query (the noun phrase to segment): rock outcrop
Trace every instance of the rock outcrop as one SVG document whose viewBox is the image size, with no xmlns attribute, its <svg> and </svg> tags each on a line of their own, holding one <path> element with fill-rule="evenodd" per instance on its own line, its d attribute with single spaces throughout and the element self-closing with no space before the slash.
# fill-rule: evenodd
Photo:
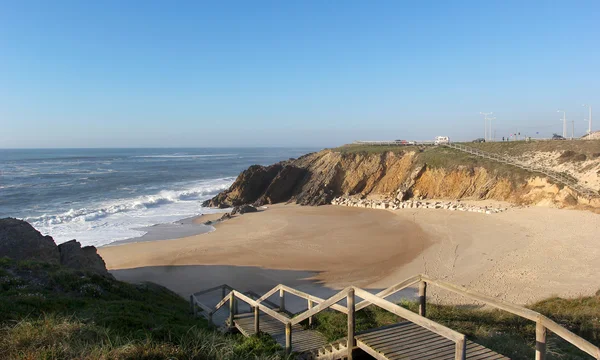
<svg viewBox="0 0 600 360">
<path fill-rule="evenodd" d="M 105 263 L 102 258 L 98 255 L 97 250 L 94 246 L 89 246 L 81 247 L 81 244 L 75 240 L 72 240 L 58 245 L 58 249 L 60 254 L 60 263 L 64 266 L 78 270 L 85 270 L 94 272 L 105 275 L 108 274 Z"/>
<path fill-rule="evenodd" d="M 60 255 L 54 240 L 49 236 L 44 236 L 38 231 L 25 221 L 12 218 L 0 219 L 0 257 L 7 257 L 18 260 L 32 260 L 56 264 L 60 264 Z"/>
<path fill-rule="evenodd" d="M 103 260 L 97 253 L 96 247 L 92 246 L 81 247 L 81 244 L 75 240 L 72 240 L 57 246 L 51 236 L 44 236 L 26 221 L 10 218 L 0 219 L 0 258 L 5 256 L 18 261 L 29 260 L 61 265 L 78 270 L 85 270 L 95 272 L 102 275 L 109 276 L 107 269 Z"/>
<path fill-rule="evenodd" d="M 334 198 L 345 196 L 355 196 L 362 198 L 382 196 L 402 202 L 412 199 L 463 199 L 480 200 L 484 199 L 506 201 L 517 204 L 535 204 L 540 203 L 561 207 L 581 205 L 600 207 L 600 203 L 593 204 L 575 195 L 567 196 L 558 195 L 559 186 L 553 184 L 543 187 L 536 186 L 532 181 L 540 174 L 527 174 L 518 168 L 514 169 L 505 164 L 459 158 L 449 149 L 432 148 L 422 151 L 406 151 L 371 153 L 347 153 L 331 150 L 325 150 L 266 167 L 255 165 L 242 172 L 230 188 L 205 202 L 204 206 L 225 208 L 247 204 L 259 205 L 287 202 L 295 202 L 302 205 L 319 205 L 330 204 Z"/>
</svg>

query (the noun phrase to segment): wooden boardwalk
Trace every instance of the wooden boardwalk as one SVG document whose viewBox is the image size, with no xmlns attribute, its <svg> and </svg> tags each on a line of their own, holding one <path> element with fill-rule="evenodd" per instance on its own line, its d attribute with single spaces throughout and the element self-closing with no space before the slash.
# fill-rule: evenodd
<svg viewBox="0 0 600 360">
<path fill-rule="evenodd" d="M 297 324 L 292 326 L 293 337 L 292 348 L 293 352 L 302 353 L 316 351 L 329 343 L 319 331 L 304 329 L 301 325 Z M 272 336 L 274 340 L 284 348 L 286 347 L 285 328 L 285 324 L 267 315 L 262 314 L 259 316 L 260 326 L 260 331 L 267 333 Z M 235 327 L 245 336 L 250 336 L 255 334 L 254 329 L 254 313 L 235 314 L 234 321 Z"/>
<path fill-rule="evenodd" d="M 454 342 L 419 326 L 410 322 L 403 322 L 393 325 L 366 331 L 356 335 L 357 346 L 370 355 L 377 359 L 398 360 L 409 360 L 413 359 L 430 360 L 451 360 L 455 358 L 455 346 Z M 466 359 L 481 360 L 510 359 L 482 346 L 467 340 Z"/>
<path fill-rule="evenodd" d="M 280 284 L 261 296 L 241 293 L 225 284 L 190 295 L 190 311 L 196 316 L 199 312 L 215 325 L 213 315 L 227 303 L 229 308 L 227 325 L 238 329 L 244 336 L 251 336 L 257 331 L 267 333 L 289 353 L 294 352 L 302 359 L 330 360 L 345 359 L 352 360 L 354 350 L 360 349 L 378 360 L 408 360 L 412 359 L 439 360 L 495 360 L 508 358 L 469 340 L 462 334 L 426 317 L 426 291 L 429 284 L 519 316 L 535 323 L 535 360 L 546 360 L 546 332 L 552 332 L 594 358 L 600 360 L 600 348 L 571 332 L 545 316 L 530 309 L 504 302 L 443 281 L 419 274 L 374 294 L 354 286 L 349 286 L 326 300 Z M 327 309 L 345 314 L 347 319 L 347 337 L 331 343 L 318 331 L 304 328 L 301 323 L 305 321 L 311 324 L 314 316 Z M 376 306 L 398 316 L 404 322 L 356 333 L 355 314 L 368 306 Z M 418 314 L 385 299 L 403 289 L 418 284 L 419 304 Z M 291 317 L 285 307 L 285 293 L 306 299 L 308 309 Z M 215 291 L 221 291 L 221 299 L 214 307 L 199 302 L 197 297 Z M 252 308 L 252 313 L 238 313 L 238 300 Z M 267 300 L 279 292 L 279 307 Z M 363 300 L 357 303 L 356 298 Z"/>
</svg>

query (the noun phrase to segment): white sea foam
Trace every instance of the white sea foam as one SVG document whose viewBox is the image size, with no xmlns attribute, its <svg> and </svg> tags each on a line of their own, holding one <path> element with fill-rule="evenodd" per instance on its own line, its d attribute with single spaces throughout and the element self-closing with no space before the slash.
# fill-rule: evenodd
<svg viewBox="0 0 600 360">
<path fill-rule="evenodd" d="M 169 223 L 184 218 L 207 212 L 207 209 L 201 207 L 201 202 L 230 186 L 235 178 L 221 178 L 223 179 L 206 180 L 191 184 L 181 184 L 181 188 L 177 190 L 162 190 L 155 194 L 121 199 L 116 201 L 96 203 L 89 206 L 56 214 L 44 214 L 40 216 L 26 218 L 34 227 L 44 234 L 51 235 L 58 244 L 73 239 L 79 240 L 82 244 L 99 246 L 108 244 L 115 241 L 140 236 L 145 232 L 135 229 L 161 223 Z"/>
<path fill-rule="evenodd" d="M 195 158 L 214 157 L 223 157 L 232 156 L 236 156 L 239 154 L 212 154 L 196 155 L 174 154 L 172 155 L 149 155 L 135 156 L 133 157 L 140 158 Z"/>
</svg>

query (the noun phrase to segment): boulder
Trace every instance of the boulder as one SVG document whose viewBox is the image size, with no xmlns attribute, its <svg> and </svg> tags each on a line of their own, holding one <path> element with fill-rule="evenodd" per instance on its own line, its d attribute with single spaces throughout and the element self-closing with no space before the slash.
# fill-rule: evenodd
<svg viewBox="0 0 600 360">
<path fill-rule="evenodd" d="M 53 239 L 49 236 L 44 236 L 26 221 L 11 218 L 0 219 L 0 257 L 8 257 L 17 260 L 31 260 L 45 262 L 55 264 L 59 264 L 60 260 L 59 252 Z"/>
<path fill-rule="evenodd" d="M 104 275 L 109 275 L 105 264 L 103 260 L 97 253 L 97 249 L 93 246 L 89 246 L 81 247 L 81 244 L 75 240 L 72 240 L 58 245 L 58 250 L 60 254 L 60 261 L 63 266 L 79 270 L 85 270 L 95 272 Z"/>
<path fill-rule="evenodd" d="M 239 214 L 241 215 L 247 213 L 257 212 L 258 211 L 257 208 L 251 205 L 247 204 L 239 206 L 237 206 L 232 210 L 231 215 Z"/>
</svg>

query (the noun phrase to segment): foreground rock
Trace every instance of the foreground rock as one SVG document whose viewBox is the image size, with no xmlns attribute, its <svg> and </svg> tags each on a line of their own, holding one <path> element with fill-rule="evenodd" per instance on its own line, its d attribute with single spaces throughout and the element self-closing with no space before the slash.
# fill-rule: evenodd
<svg viewBox="0 0 600 360">
<path fill-rule="evenodd" d="M 12 218 L 0 219 L 0 257 L 8 257 L 17 260 L 32 260 L 56 264 L 60 264 L 60 254 L 54 240 L 49 236 L 44 236 L 27 222 Z"/>
<path fill-rule="evenodd" d="M 86 270 L 106 275 L 108 274 L 105 263 L 102 258 L 98 255 L 95 247 L 91 246 L 81 247 L 81 244 L 75 240 L 72 240 L 58 245 L 58 249 L 60 253 L 60 263 L 64 266 L 78 270 Z"/>
<path fill-rule="evenodd" d="M 107 276 L 109 275 L 103 260 L 97 253 L 97 249 L 93 246 L 89 246 L 81 247 L 81 244 L 75 240 L 72 240 L 57 246 L 51 236 L 44 236 L 26 221 L 10 218 L 0 219 L 0 257 L 8 257 L 17 261 L 30 260 L 62 265 L 73 269 L 90 271 Z"/>
</svg>

